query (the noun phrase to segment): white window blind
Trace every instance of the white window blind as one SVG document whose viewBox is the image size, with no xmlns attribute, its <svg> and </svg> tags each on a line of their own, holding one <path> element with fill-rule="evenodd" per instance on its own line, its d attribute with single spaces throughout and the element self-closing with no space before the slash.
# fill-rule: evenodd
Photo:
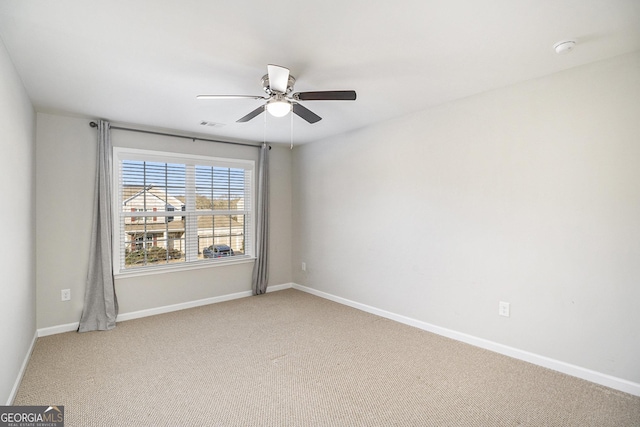
<svg viewBox="0 0 640 427">
<path fill-rule="evenodd" d="M 114 149 L 114 175 L 117 179 L 116 203 L 117 237 L 114 242 L 118 246 L 114 255 L 115 273 L 137 269 L 168 268 L 189 265 L 211 263 L 222 263 L 227 261 L 253 257 L 253 222 L 252 205 L 254 165 L 252 161 L 181 155 L 138 150 Z"/>
</svg>

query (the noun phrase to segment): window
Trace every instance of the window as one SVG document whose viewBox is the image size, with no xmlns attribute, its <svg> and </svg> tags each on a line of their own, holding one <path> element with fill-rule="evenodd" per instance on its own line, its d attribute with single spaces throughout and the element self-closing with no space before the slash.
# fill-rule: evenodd
<svg viewBox="0 0 640 427">
<path fill-rule="evenodd" d="M 114 152 L 114 234 L 114 273 L 133 271 L 200 266 L 252 258 L 254 254 L 252 234 L 254 228 L 252 206 L 254 161 L 249 161 L 116 148 Z"/>
</svg>

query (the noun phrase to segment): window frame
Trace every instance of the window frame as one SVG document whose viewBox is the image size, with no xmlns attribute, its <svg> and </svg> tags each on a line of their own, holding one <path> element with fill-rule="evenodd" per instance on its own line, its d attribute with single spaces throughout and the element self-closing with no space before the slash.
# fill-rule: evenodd
<svg viewBox="0 0 640 427">
<path fill-rule="evenodd" d="M 224 265 L 252 262 L 256 259 L 255 223 L 256 213 L 256 185 L 255 160 L 229 158 L 121 147 L 114 147 L 112 161 L 112 224 L 113 268 L 114 276 L 133 276 L 157 274 L 168 272 L 216 267 Z M 140 212 L 136 217 L 159 217 L 180 216 L 193 217 L 196 222 L 195 226 L 185 226 L 185 246 L 189 249 L 190 243 L 186 241 L 190 236 L 197 235 L 197 217 L 205 215 L 229 215 L 229 211 L 207 210 L 197 210 L 195 202 L 195 172 L 196 166 L 216 167 L 242 169 L 250 176 L 244 180 L 250 184 L 245 193 L 249 205 L 248 209 L 243 210 L 249 218 L 245 238 L 245 254 L 228 257 L 199 259 L 196 246 L 196 253 L 185 254 L 185 261 L 176 263 L 156 264 L 125 268 L 122 248 L 126 243 L 124 236 L 124 217 L 131 216 L 132 212 L 125 212 L 122 208 L 121 183 L 122 171 L 121 162 L 126 160 L 180 164 L 193 168 L 193 176 L 189 177 L 188 171 L 185 177 L 185 211 L 160 211 Z"/>
</svg>

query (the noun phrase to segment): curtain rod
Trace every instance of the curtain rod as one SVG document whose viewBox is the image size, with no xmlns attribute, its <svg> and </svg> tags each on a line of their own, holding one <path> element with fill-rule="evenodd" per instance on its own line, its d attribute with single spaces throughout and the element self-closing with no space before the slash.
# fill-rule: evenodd
<svg viewBox="0 0 640 427">
<path fill-rule="evenodd" d="M 260 148 L 261 145 L 247 143 L 227 141 L 195 137 L 191 137 L 187 136 L 160 132 L 143 130 L 139 129 L 122 127 L 114 126 L 110 126 L 110 129 L 123 130 L 127 131 L 143 133 L 163 136 L 176 137 L 186 139 L 197 140 L 201 141 L 221 143 L 253 147 Z M 97 123 L 92 121 L 91 120 L 90 125 L 93 128 L 97 128 Z M 271 146 L 268 148 L 271 149 Z"/>
</svg>

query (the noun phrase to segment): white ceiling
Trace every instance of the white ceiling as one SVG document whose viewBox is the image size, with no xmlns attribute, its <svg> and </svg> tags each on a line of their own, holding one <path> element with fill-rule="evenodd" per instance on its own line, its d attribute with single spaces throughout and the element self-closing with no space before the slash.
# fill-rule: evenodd
<svg viewBox="0 0 640 427">
<path fill-rule="evenodd" d="M 248 123 L 234 122 L 261 104 L 256 100 L 196 100 L 196 94 L 233 94 L 264 95 L 260 83 L 269 62 L 287 67 L 297 79 L 295 91 L 356 89 L 357 101 L 307 101 L 304 105 L 324 118 L 312 126 L 296 116 L 292 119 L 295 144 L 317 140 L 481 92 L 532 79 L 591 62 L 640 50 L 640 0 L 402 0 L 379 2 L 368 0 L 266 0 L 0 0 L 0 35 L 37 111 L 62 113 L 203 134 L 218 138 L 262 141 L 265 134 L 264 114 Z M 268 116 L 266 134 L 269 142 L 290 142 L 291 118 L 278 119 Z M 565 39 L 576 39 L 577 47 L 567 55 L 556 55 L 552 44 Z M 221 127 L 200 126 L 202 120 L 225 124 Z"/>
</svg>

